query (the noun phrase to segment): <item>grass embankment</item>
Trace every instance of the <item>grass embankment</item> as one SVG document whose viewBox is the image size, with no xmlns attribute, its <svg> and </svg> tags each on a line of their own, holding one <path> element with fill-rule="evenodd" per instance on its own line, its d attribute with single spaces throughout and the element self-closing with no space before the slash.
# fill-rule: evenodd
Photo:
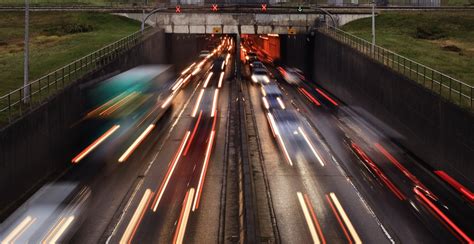
<svg viewBox="0 0 474 244">
<path fill-rule="evenodd" d="M 140 23 L 123 17 L 99 13 L 71 13 L 49 12 L 31 12 L 30 21 L 30 82 L 89 53 L 132 33 L 139 30 Z M 0 96 L 23 85 L 23 61 L 24 13 L 1 13 L 0 18 Z"/>
<path fill-rule="evenodd" d="M 469 84 L 474 85 L 474 12 L 420 12 L 416 13 L 398 12 L 391 12 L 389 13 L 383 13 L 376 17 L 376 41 L 377 45 L 381 46 L 454 77 Z M 354 21 L 342 27 L 342 29 L 370 41 L 371 39 L 371 19 L 367 18 Z"/>
</svg>

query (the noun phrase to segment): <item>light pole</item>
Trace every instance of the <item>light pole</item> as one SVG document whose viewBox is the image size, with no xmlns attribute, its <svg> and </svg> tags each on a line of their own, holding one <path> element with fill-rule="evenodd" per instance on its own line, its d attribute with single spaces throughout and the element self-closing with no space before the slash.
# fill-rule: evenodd
<svg viewBox="0 0 474 244">
<path fill-rule="evenodd" d="M 24 81 L 23 98 L 23 102 L 25 103 L 29 103 L 30 99 L 29 78 L 29 0 L 25 0 L 25 18 L 24 49 Z"/>
<path fill-rule="evenodd" d="M 372 5 L 372 51 L 371 49 L 372 53 L 373 53 L 375 49 L 375 43 L 376 39 L 375 32 L 375 10 L 376 0 L 373 0 Z"/>
</svg>

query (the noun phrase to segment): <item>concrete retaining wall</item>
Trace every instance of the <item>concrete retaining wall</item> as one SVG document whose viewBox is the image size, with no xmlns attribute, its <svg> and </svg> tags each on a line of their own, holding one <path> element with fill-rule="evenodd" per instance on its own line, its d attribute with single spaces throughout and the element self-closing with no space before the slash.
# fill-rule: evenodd
<svg viewBox="0 0 474 244">
<path fill-rule="evenodd" d="M 86 103 L 83 95 L 88 86 L 86 84 L 92 80 L 102 77 L 107 74 L 121 72 L 141 64 L 151 64 L 164 63 L 166 55 L 164 46 L 165 40 L 164 33 L 158 32 L 122 55 L 122 57 L 112 62 L 103 69 L 88 76 L 71 85 L 48 102 L 27 114 L 16 122 L 5 128 L 0 133 L 0 219 L 4 218 L 17 204 L 27 197 L 49 177 L 56 175 L 70 166 L 71 154 L 70 149 L 74 148 L 74 143 L 80 140 L 81 133 L 70 127 L 84 116 Z"/>
<path fill-rule="evenodd" d="M 356 51 L 318 32 L 315 38 L 314 61 L 314 80 L 350 106 L 358 107 L 366 111 L 382 122 L 392 127 L 400 135 L 393 139 L 436 169 L 442 169 L 459 178 L 463 182 L 471 185 L 474 178 L 474 117 L 468 112 L 440 98 L 411 80 L 362 55 Z"/>
</svg>

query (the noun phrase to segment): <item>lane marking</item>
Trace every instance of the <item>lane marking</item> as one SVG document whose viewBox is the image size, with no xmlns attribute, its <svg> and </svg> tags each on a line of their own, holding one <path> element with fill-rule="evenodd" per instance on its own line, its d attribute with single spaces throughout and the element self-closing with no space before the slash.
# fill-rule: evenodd
<svg viewBox="0 0 474 244">
<path fill-rule="evenodd" d="M 97 139 L 91 144 L 87 147 L 75 157 L 73 158 L 71 162 L 75 164 L 79 162 L 80 161 L 93 150 L 100 144 L 116 131 L 120 126 L 121 125 L 114 125 L 101 136 Z"/>
</svg>

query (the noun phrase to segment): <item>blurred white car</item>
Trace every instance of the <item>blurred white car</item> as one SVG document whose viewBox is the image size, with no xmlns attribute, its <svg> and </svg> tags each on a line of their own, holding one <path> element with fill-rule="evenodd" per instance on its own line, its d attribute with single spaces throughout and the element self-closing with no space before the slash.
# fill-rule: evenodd
<svg viewBox="0 0 474 244">
<path fill-rule="evenodd" d="M 266 69 L 257 68 L 252 70 L 251 78 L 254 83 L 261 84 L 268 84 L 270 83 L 270 79 L 268 75 L 268 73 Z"/>
</svg>

